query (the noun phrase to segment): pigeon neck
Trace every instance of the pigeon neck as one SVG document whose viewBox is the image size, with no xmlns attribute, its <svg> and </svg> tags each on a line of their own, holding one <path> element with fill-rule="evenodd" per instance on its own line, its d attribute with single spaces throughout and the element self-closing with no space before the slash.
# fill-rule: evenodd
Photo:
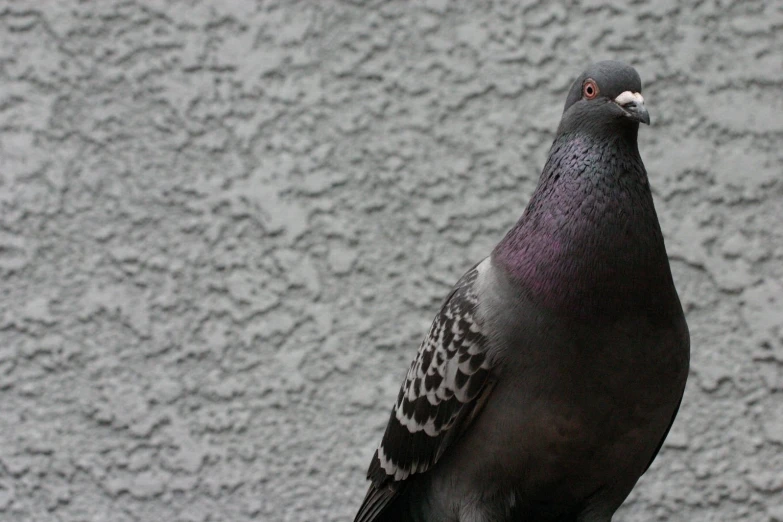
<svg viewBox="0 0 783 522">
<path fill-rule="evenodd" d="M 590 317 L 621 313 L 628 302 L 654 307 L 662 288 L 667 292 L 673 287 L 664 245 L 645 171 L 636 143 L 621 136 L 600 140 L 593 136 L 570 134 L 556 138 L 538 185 L 522 217 L 495 249 L 493 258 L 529 297 L 554 310 Z"/>
</svg>

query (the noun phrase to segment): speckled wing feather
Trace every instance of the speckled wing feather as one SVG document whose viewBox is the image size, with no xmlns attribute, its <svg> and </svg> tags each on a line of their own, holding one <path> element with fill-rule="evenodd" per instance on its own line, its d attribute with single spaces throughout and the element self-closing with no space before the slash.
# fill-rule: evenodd
<svg viewBox="0 0 783 522">
<path fill-rule="evenodd" d="M 480 397 L 490 386 L 490 361 L 487 355 L 487 338 L 475 316 L 478 300 L 476 284 L 481 269 L 489 264 L 488 260 L 475 266 L 462 277 L 440 310 L 410 367 L 393 409 L 382 441 L 372 460 L 367 477 L 373 482 L 355 521 L 366 522 L 375 521 L 390 501 L 398 494 L 401 483 L 411 475 L 424 472 L 436 463 L 450 443 L 466 426 L 476 412 Z"/>
</svg>

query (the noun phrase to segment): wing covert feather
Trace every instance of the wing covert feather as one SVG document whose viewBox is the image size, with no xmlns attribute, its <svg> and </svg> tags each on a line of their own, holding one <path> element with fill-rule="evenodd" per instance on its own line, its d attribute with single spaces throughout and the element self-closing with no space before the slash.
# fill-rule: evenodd
<svg viewBox="0 0 783 522">
<path fill-rule="evenodd" d="M 356 518 L 357 522 L 374 521 L 385 505 L 392 501 L 403 482 L 414 474 L 425 472 L 436 463 L 450 444 L 477 413 L 476 404 L 483 404 L 479 397 L 491 387 L 491 363 L 487 353 L 488 346 L 487 337 L 476 317 L 476 311 L 479 301 L 476 284 L 480 273 L 489 266 L 489 259 L 473 267 L 460 279 L 435 318 L 428 334 L 423 341 L 401 387 L 381 443 L 374 455 L 368 471 L 368 477 L 372 482 L 368 495 Z"/>
</svg>

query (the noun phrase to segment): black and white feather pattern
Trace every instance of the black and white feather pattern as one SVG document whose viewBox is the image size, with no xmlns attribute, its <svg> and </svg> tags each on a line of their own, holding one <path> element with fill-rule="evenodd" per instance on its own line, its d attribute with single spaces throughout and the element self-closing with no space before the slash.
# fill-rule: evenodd
<svg viewBox="0 0 783 522">
<path fill-rule="evenodd" d="M 394 406 L 382 441 L 372 460 L 367 474 L 372 484 L 362 507 L 356 518 L 357 522 L 372 521 L 395 496 L 400 482 L 417 473 L 422 473 L 435 464 L 453 439 L 460 433 L 465 419 L 469 418 L 474 409 L 476 400 L 487 385 L 492 364 L 487 355 L 488 341 L 476 317 L 478 301 L 477 284 L 480 273 L 490 264 L 488 259 L 474 267 L 461 278 L 435 318 L 428 335 L 424 339 L 411 365 Z"/>
</svg>

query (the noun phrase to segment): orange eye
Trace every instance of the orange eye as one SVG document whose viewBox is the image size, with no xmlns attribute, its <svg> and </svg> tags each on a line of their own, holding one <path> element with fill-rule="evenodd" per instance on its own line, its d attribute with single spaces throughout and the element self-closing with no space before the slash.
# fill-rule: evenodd
<svg viewBox="0 0 783 522">
<path fill-rule="evenodd" d="M 596 83 L 593 79 L 587 79 L 583 85 L 583 97 L 588 100 L 591 100 L 597 97 L 599 93 L 599 89 Z"/>
</svg>

